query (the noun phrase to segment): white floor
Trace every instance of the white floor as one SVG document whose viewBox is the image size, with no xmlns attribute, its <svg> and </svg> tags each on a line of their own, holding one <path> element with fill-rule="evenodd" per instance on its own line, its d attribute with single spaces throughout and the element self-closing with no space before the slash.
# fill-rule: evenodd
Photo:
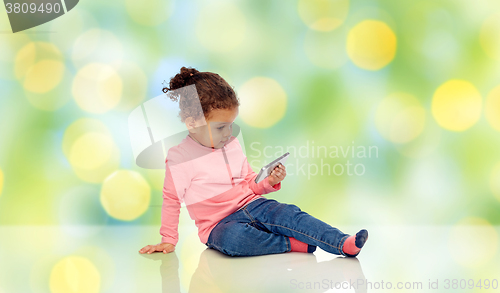
<svg viewBox="0 0 500 293">
<path fill-rule="evenodd" d="M 389 292 L 393 291 L 428 292 L 496 292 L 500 289 L 500 272 L 498 246 L 499 227 L 467 226 L 462 227 L 432 226 L 339 227 L 343 232 L 352 233 L 362 228 L 369 229 L 369 240 L 357 258 L 346 258 L 328 253 L 318 248 L 314 254 L 292 253 L 250 257 L 228 257 L 214 250 L 208 249 L 198 239 L 196 227 L 183 225 L 179 229 L 180 239 L 175 252 L 169 254 L 157 253 L 149 255 L 139 254 L 138 250 L 145 245 L 159 243 L 159 227 L 137 226 L 56 227 L 52 226 L 0 226 L 0 293 L 21 292 L 164 292 L 204 292 Z"/>
</svg>

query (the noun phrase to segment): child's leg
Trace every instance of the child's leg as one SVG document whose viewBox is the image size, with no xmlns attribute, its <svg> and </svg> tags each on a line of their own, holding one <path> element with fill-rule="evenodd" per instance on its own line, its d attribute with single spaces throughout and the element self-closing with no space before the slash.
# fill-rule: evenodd
<svg viewBox="0 0 500 293">
<path fill-rule="evenodd" d="M 292 245 L 296 247 L 302 246 L 306 251 L 302 252 L 313 252 L 316 246 L 308 245 L 292 238 L 282 235 L 272 233 L 266 229 L 258 226 L 252 221 L 248 217 L 246 213 L 241 210 L 221 220 L 214 228 L 211 232 L 206 245 L 210 248 L 215 249 L 227 255 L 234 256 L 249 256 L 282 253 L 291 251 Z"/>
<path fill-rule="evenodd" d="M 342 232 L 338 229 L 314 217 L 303 211 L 296 205 L 280 203 L 275 200 L 269 199 L 258 201 L 258 204 L 250 205 L 246 208 L 241 210 L 248 214 L 248 217 L 258 225 L 262 225 L 272 233 L 279 234 L 294 238 L 302 242 L 317 246 L 326 251 L 334 254 L 348 256 L 356 256 L 360 253 L 348 254 L 343 251 L 344 244 L 350 235 Z M 367 233 L 363 243 L 367 238 Z"/>
</svg>

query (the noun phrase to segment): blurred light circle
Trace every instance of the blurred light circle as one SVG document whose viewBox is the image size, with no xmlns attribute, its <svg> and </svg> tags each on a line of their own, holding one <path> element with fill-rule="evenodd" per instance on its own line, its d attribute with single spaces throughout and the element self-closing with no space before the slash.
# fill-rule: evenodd
<svg viewBox="0 0 500 293">
<path fill-rule="evenodd" d="M 97 168 L 110 159 L 113 148 L 113 141 L 110 136 L 100 133 L 89 132 L 79 137 L 74 143 L 71 148 L 68 159 L 72 166 L 87 170 L 92 170 Z"/>
<path fill-rule="evenodd" d="M 49 91 L 55 88 L 60 82 L 62 78 L 65 68 L 64 64 L 62 62 L 54 60 L 41 60 L 33 65 L 26 73 L 24 81 L 24 88 L 29 91 L 36 93 L 44 93 Z"/>
<path fill-rule="evenodd" d="M 121 263 L 115 259 L 119 259 L 120 251 L 111 251 L 104 245 L 86 245 L 84 246 L 80 246 L 77 250 L 73 250 L 75 255 L 88 259 L 99 270 L 100 278 L 100 292 L 106 292 L 113 291 L 116 285 L 116 267 Z M 109 233 L 112 228 L 108 226 L 92 226 L 92 228 L 101 229 L 100 233 Z M 106 239 L 104 243 L 110 243 Z"/>
<path fill-rule="evenodd" d="M 1 196 L 3 188 L 4 182 L 4 175 L 2 169 L 0 169 L 0 196 Z"/>
<path fill-rule="evenodd" d="M 456 60 L 460 57 L 463 46 L 460 45 L 460 39 L 461 35 L 456 28 L 458 24 L 451 10 L 446 8 L 440 2 L 429 0 L 412 2 L 402 17 L 406 21 L 402 22 L 399 31 L 399 42 L 406 42 L 413 51 L 407 55 L 416 66 L 427 66 L 435 68 L 434 73 L 438 75 L 449 75 L 456 65 Z M 422 61 L 427 62 L 429 64 L 422 63 Z"/>
<path fill-rule="evenodd" d="M 490 187 L 492 192 L 497 199 L 498 200 L 500 201 L 500 162 L 496 164 L 493 169 L 490 176 Z"/>
<path fill-rule="evenodd" d="M 27 34 L 16 34 L 14 38 L 11 34 L 0 34 L 0 78 L 7 80 L 13 80 L 18 79 L 14 73 L 13 75 L 13 68 L 15 68 L 16 60 L 16 56 L 21 49 L 31 42 Z M 0 18 L 0 24 L 4 19 L 9 27 L 3 30 L 4 31 L 12 30 L 11 29 L 9 21 L 7 17 L 2 17 L 4 18 Z"/>
<path fill-rule="evenodd" d="M 394 58 L 396 53 L 397 41 L 396 36 L 390 27 L 382 21 L 372 20 L 364 20 L 352 28 L 349 33 L 347 39 L 347 53 L 354 64 L 361 68 L 369 70 L 377 70 L 382 68 L 391 62 Z"/>
<path fill-rule="evenodd" d="M 459 58 L 459 53 L 460 47 L 459 43 L 454 35 L 448 31 L 442 30 L 434 29 L 427 34 L 420 45 L 418 51 L 423 53 L 433 64 L 445 64 L 449 67 L 452 67 L 456 59 Z"/>
<path fill-rule="evenodd" d="M 108 161 L 104 162 L 102 165 L 95 169 L 85 169 L 74 166 L 72 166 L 73 170 L 77 176 L 79 178 L 84 181 L 91 183 L 102 183 L 105 178 L 110 174 L 118 169 L 120 165 L 120 149 L 113 144 L 113 149 L 111 152 L 111 156 Z"/>
<path fill-rule="evenodd" d="M 30 104 L 39 109 L 47 111 L 53 111 L 58 109 L 67 103 L 69 99 L 69 95 L 59 93 L 67 90 L 66 84 L 62 83 L 66 71 L 62 55 L 58 48 L 52 44 L 44 42 L 31 42 L 18 51 L 15 59 L 14 74 L 19 81 L 23 86 L 25 95 Z"/>
<path fill-rule="evenodd" d="M 57 46 L 63 52 L 71 56 L 71 51 L 74 44 L 75 37 L 68 37 L 69 33 L 73 36 L 80 36 L 87 28 L 94 27 L 99 27 L 99 24 L 95 18 L 95 14 L 90 12 L 85 8 L 78 7 L 78 9 L 71 10 L 71 17 L 61 17 L 56 21 L 52 21 L 47 24 L 50 25 L 50 31 L 57 31 L 57 33 L 52 33 L 48 35 L 50 42 Z"/>
<path fill-rule="evenodd" d="M 91 63 L 78 71 L 73 81 L 72 90 L 73 97 L 80 108 L 90 113 L 101 114 L 106 112 L 117 106 L 120 101 L 122 93 L 123 85 L 121 78 L 113 68 L 105 64 Z"/>
<path fill-rule="evenodd" d="M 500 60 L 500 12 L 492 15 L 487 19 L 484 22 L 481 28 L 480 33 L 480 43 L 483 49 L 489 57 L 496 60 Z"/>
<path fill-rule="evenodd" d="M 239 97 L 241 104 L 239 111 L 241 117 L 244 122 L 253 127 L 262 128 L 267 128 L 272 126 L 281 120 L 285 114 L 287 106 L 287 97 L 286 93 L 279 83 L 273 79 L 265 77 L 254 77 L 243 84 L 239 91 Z"/>
<path fill-rule="evenodd" d="M 493 259 L 498 249 L 498 235 L 494 227 L 486 220 L 482 218 L 471 217 L 467 217 L 458 222 L 455 226 L 452 227 L 449 236 L 448 243 L 449 251 L 452 257 L 456 262 L 464 267 L 471 268 L 476 268 L 480 267 L 492 259 Z"/>
<path fill-rule="evenodd" d="M 107 177 L 104 181 L 102 185 L 100 197 L 101 203 L 104 208 L 109 215 L 114 218 L 125 221 L 130 221 L 135 219 L 142 215 L 149 207 L 151 188 L 144 178 L 138 172 L 127 170 L 117 170 Z"/>
<path fill-rule="evenodd" d="M 103 134 L 110 135 L 111 133 L 104 123 L 97 119 L 89 118 L 80 118 L 67 127 L 65 131 L 63 136 L 62 145 L 63 151 L 66 157 L 70 157 L 70 152 L 73 145 L 81 136 L 87 133 L 99 133 Z"/>
<path fill-rule="evenodd" d="M 383 137 L 392 142 L 401 144 L 410 142 L 420 135 L 424 129 L 426 116 L 425 111 L 418 100 L 412 95 L 404 93 L 395 93 L 390 95 L 381 101 L 377 108 L 375 116 L 375 123 L 378 130 Z"/>
<path fill-rule="evenodd" d="M 51 90 L 46 92 L 40 93 L 29 91 L 25 86 L 24 90 L 24 94 L 27 99 L 30 103 L 32 105 L 38 109 L 46 111 L 54 111 L 59 109 L 64 106 L 67 102 L 71 100 L 71 95 L 66 94 L 71 91 L 71 80 L 73 76 L 68 70 L 64 70 L 64 72 L 62 75 L 61 81 L 58 86 Z"/>
<path fill-rule="evenodd" d="M 113 67 L 118 67 L 123 60 L 123 46 L 117 37 L 109 31 L 94 28 L 87 31 L 80 35 L 75 41 L 72 50 L 71 58 L 76 68 L 80 68 L 89 64 L 90 63 L 98 63 L 107 64 Z"/>
<path fill-rule="evenodd" d="M 52 268 L 50 276 L 50 289 L 52 293 L 91 293 L 100 291 L 101 280 L 99 272 L 92 262 L 85 258 L 78 256 L 68 256 L 61 260 Z"/>
<path fill-rule="evenodd" d="M 246 34 L 246 23 L 245 16 L 237 6 L 233 2 L 216 0 L 204 5 L 200 8 L 199 15 L 196 19 L 196 35 L 202 46 L 212 51 L 221 53 L 231 51 L 240 45 L 243 41 Z"/>
<path fill-rule="evenodd" d="M 474 85 L 467 81 L 463 80 L 449 80 L 443 84 L 435 91 L 432 102 L 432 113 L 435 119 L 440 126 L 448 130 L 455 131 L 463 131 L 474 125 L 479 119 L 481 115 L 482 99 L 480 94 Z"/>
<path fill-rule="evenodd" d="M 336 69 L 344 65 L 347 60 L 347 55 L 345 51 L 345 44 L 346 34 L 344 29 L 338 29 L 331 32 L 318 32 L 313 30 L 309 30 L 306 35 L 304 45 L 306 54 L 309 60 L 315 65 L 322 68 L 331 69 Z"/>
<path fill-rule="evenodd" d="M 335 29 L 341 25 L 347 17 L 349 9 L 349 0 L 299 0 L 298 5 L 298 11 L 301 18 L 304 23 L 313 30 L 322 31 L 330 31 Z"/>
<path fill-rule="evenodd" d="M 87 182 L 94 183 L 101 183 L 109 174 L 118 169 L 120 162 L 120 150 L 113 141 L 111 133 L 105 125 L 100 121 L 96 119 L 87 118 L 83 118 L 74 122 L 65 130 L 62 145 L 63 151 L 71 166 L 76 175 L 81 179 Z M 90 146 L 89 149 L 85 149 L 85 145 L 99 138 L 103 138 L 103 142 L 99 141 L 96 146 Z M 82 158 L 90 158 L 88 163 L 82 162 Z M 91 153 L 98 151 L 102 153 Z"/>
<path fill-rule="evenodd" d="M 397 150 L 403 155 L 408 157 L 415 158 L 422 158 L 434 153 L 441 142 L 441 135 L 442 129 L 437 125 L 433 121 L 433 117 L 430 115 L 426 115 L 424 128 L 421 134 L 414 139 L 405 144 L 396 145 Z"/>
<path fill-rule="evenodd" d="M 136 64 L 131 62 L 125 61 L 120 66 L 117 70 L 117 74 L 121 77 L 123 86 L 121 99 L 119 103 L 116 107 L 117 110 L 121 110 L 125 111 L 134 109 L 145 99 L 148 85 L 147 77 L 143 70 Z"/>
<path fill-rule="evenodd" d="M 43 60 L 49 60 L 63 62 L 63 57 L 59 49 L 54 45 L 50 43 L 44 42 L 30 42 L 20 49 L 15 56 L 15 60 L 14 73 L 16 77 L 19 81 L 24 81 L 28 72 L 31 70 L 34 65 Z"/>
<path fill-rule="evenodd" d="M 485 108 L 485 113 L 486 117 L 490 124 L 495 130 L 500 131 L 500 86 L 498 86 L 492 90 L 488 95 L 486 99 Z"/>
<path fill-rule="evenodd" d="M 174 7 L 174 2 L 169 0 L 145 0 L 141 1 L 131 0 L 126 0 L 125 4 L 127 12 L 130 16 L 134 22 L 146 26 L 156 26 L 166 21 L 172 14 Z"/>
</svg>

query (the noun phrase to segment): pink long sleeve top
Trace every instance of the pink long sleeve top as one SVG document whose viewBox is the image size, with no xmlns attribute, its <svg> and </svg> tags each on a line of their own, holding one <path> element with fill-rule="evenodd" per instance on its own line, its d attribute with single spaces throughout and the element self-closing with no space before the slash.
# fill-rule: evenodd
<svg viewBox="0 0 500 293">
<path fill-rule="evenodd" d="M 197 226 L 199 239 L 205 244 L 212 230 L 220 220 L 238 210 L 255 199 L 261 198 L 265 194 L 281 189 L 281 182 L 271 187 L 267 178 L 256 184 L 255 179 L 257 174 L 252 170 L 237 138 L 232 136 L 223 148 L 215 149 L 201 145 L 188 135 L 176 146 L 169 149 L 166 160 L 166 171 L 163 190 L 163 199 L 160 234 L 162 235 L 162 243 L 170 243 L 176 245 L 178 241 L 178 226 L 181 203 L 184 202 L 191 218 Z"/>
</svg>

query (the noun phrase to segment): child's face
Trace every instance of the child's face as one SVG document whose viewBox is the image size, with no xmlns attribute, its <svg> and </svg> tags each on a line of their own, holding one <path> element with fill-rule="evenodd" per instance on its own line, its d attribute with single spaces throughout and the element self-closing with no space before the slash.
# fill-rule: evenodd
<svg viewBox="0 0 500 293">
<path fill-rule="evenodd" d="M 218 109 L 210 111 L 210 118 L 207 122 L 207 125 L 203 125 L 195 128 L 190 129 L 190 136 L 203 145 L 207 147 L 212 147 L 217 149 L 222 148 L 231 136 L 232 134 L 232 124 L 237 116 L 239 112 L 239 107 L 236 107 L 230 110 L 226 109 Z"/>
</svg>

